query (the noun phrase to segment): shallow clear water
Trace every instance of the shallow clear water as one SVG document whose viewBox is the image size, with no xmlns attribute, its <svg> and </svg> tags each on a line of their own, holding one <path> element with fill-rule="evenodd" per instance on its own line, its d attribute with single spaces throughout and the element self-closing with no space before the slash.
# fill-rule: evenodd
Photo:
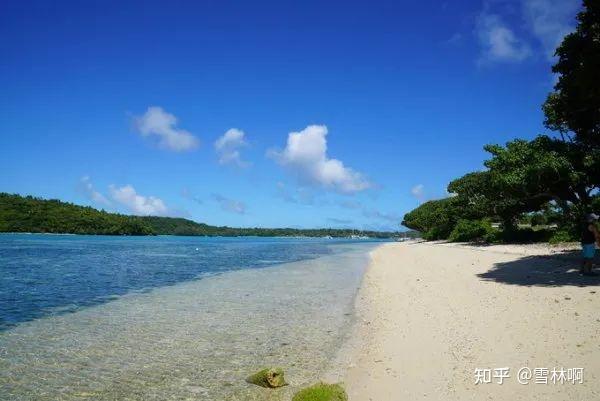
<svg viewBox="0 0 600 401">
<path fill-rule="evenodd" d="M 17 235 L 0 237 L 1 295 L 0 311 L 5 322 L 5 330 L 0 333 L 0 398 L 15 400 L 61 400 L 84 399 L 107 400 L 284 400 L 300 385 L 318 380 L 342 342 L 352 319 L 353 300 L 367 261 L 367 254 L 376 244 L 345 241 L 290 239 L 129 238 Z M 255 370 L 268 365 L 284 366 L 290 386 L 280 390 L 267 390 L 245 383 L 244 378 Z"/>
<path fill-rule="evenodd" d="M 136 291 L 142 291 L 232 270 L 263 267 L 276 264 L 312 258 L 333 252 L 332 244 L 346 244 L 348 240 L 334 240 L 270 238 L 213 238 L 160 236 L 156 237 L 130 237 L 54 235 L 0 234 L 0 331 L 20 322 L 37 318 L 46 315 L 73 311 L 81 307 L 106 302 L 117 296 Z"/>
</svg>

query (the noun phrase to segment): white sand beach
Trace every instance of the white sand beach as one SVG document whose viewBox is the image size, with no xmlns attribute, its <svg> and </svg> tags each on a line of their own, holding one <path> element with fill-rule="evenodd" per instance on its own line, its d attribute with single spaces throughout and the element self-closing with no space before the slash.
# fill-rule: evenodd
<svg viewBox="0 0 600 401">
<path fill-rule="evenodd" d="M 350 352 L 345 357 L 348 369 L 343 378 L 352 401 L 470 400 L 600 400 L 600 278 L 582 278 L 577 274 L 578 260 L 577 251 L 563 252 L 544 246 L 499 246 L 479 247 L 451 244 L 413 243 L 386 244 L 373 251 L 371 264 L 365 276 L 356 301 L 358 321 Z M 566 375 L 577 371 L 572 368 L 583 368 L 583 383 L 573 383 L 560 377 L 561 367 Z M 491 369 L 491 383 L 476 384 L 475 369 Z M 517 373 L 523 367 L 531 369 L 533 375 L 528 384 L 519 384 Z M 509 375 L 501 385 L 494 376 L 495 368 L 510 368 Z M 548 384 L 536 383 L 536 379 L 543 382 L 546 376 Z M 559 372 L 553 381 L 552 369 Z"/>
</svg>

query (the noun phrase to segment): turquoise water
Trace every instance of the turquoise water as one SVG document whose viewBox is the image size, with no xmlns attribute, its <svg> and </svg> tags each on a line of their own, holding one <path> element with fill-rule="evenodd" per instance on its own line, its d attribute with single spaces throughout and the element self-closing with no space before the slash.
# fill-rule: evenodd
<svg viewBox="0 0 600 401">
<path fill-rule="evenodd" d="M 288 262 L 308 259 L 328 254 L 334 251 L 331 245 L 352 243 L 346 240 L 295 239 L 279 238 L 213 238 L 160 236 L 156 237 L 132 237 L 10 234 L 0 236 L 0 331 L 21 322 L 51 314 L 71 312 L 83 307 L 106 302 L 120 295 L 174 284 L 232 270 L 258 268 Z"/>
<path fill-rule="evenodd" d="M 319 379 L 343 341 L 352 321 L 353 301 L 368 259 L 367 253 L 378 243 L 338 240 L 252 238 L 143 237 L 139 238 L 31 235 L 0 235 L 0 311 L 4 329 L 0 334 L 0 400 L 65 400 L 84 399 L 107 400 L 284 400 L 298 386 Z M 284 366 L 292 386 L 279 390 L 267 390 L 244 383 L 244 378 L 256 369 L 270 365 Z"/>
</svg>

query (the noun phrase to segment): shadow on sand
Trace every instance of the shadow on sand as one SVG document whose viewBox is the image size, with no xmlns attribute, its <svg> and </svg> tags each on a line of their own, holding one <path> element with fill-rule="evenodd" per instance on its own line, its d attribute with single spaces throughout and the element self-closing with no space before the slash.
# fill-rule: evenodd
<svg viewBox="0 0 600 401">
<path fill-rule="evenodd" d="M 525 256 L 514 261 L 506 262 L 496 263 L 493 268 L 486 272 L 477 275 L 483 280 L 492 281 L 512 285 L 557 287 L 560 286 L 600 286 L 600 275 L 591 277 L 587 276 L 582 276 L 578 273 L 581 261 L 580 257 L 581 251 L 566 251 L 562 253 L 545 256 Z M 600 260 L 597 255 L 594 266 L 598 267 Z"/>
</svg>

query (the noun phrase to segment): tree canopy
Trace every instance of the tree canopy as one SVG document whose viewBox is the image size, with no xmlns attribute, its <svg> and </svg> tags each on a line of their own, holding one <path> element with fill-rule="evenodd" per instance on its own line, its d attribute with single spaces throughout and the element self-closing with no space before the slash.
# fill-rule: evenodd
<svg viewBox="0 0 600 401">
<path fill-rule="evenodd" d="M 585 0 L 583 10 L 577 15 L 578 25 L 574 32 L 566 36 L 556 51 L 557 61 L 551 70 L 558 75 L 558 81 L 543 106 L 546 126 L 560 134 L 556 137 L 540 135 L 531 140 L 515 139 L 503 145 L 491 144 L 484 147 L 490 156 L 484 163 L 483 170 L 469 173 L 448 183 L 448 192 L 455 196 L 449 199 L 426 202 L 405 216 L 403 224 L 424 232 L 426 238 L 464 238 L 484 233 L 490 227 L 484 222 L 494 220 L 501 222 L 505 235 L 497 237 L 508 239 L 518 237 L 517 222 L 542 225 L 551 221 L 558 226 L 561 239 L 573 235 L 583 215 L 591 211 L 600 211 L 600 1 Z"/>
<path fill-rule="evenodd" d="M 359 234 L 356 230 L 327 228 L 313 229 L 271 228 L 238 228 L 222 226 L 218 227 L 196 222 L 182 218 L 150 216 L 131 216 L 97 210 L 93 208 L 76 205 L 56 200 L 48 200 L 32 197 L 0 193 L 0 232 L 63 233 L 105 235 L 186 235 L 209 236 L 264 236 L 348 237 L 356 234 L 376 238 L 388 238 L 397 234 L 392 232 L 362 231 Z"/>
<path fill-rule="evenodd" d="M 488 186 L 481 192 L 493 201 L 498 215 L 512 215 L 539 210 L 546 203 L 550 201 L 558 202 L 565 208 L 570 204 L 586 206 L 590 204 L 592 194 L 598 187 L 598 163 L 599 159 L 578 144 L 542 135 L 530 141 L 518 139 L 507 143 L 506 146 L 488 145 L 484 148 L 493 156 L 483 163 L 487 168 Z"/>
<path fill-rule="evenodd" d="M 547 127 L 563 134 L 573 133 L 577 142 L 596 147 L 600 146 L 600 3 L 596 0 L 583 0 L 584 8 L 577 16 L 578 24 L 576 30 L 565 37 L 555 54 L 559 59 L 551 70 L 558 75 L 558 81 L 544 104 L 543 108 L 546 118 L 545 123 Z"/>
<path fill-rule="evenodd" d="M 443 199 L 429 201 L 424 203 L 415 209 L 405 215 L 402 224 L 407 227 L 421 232 L 424 238 L 432 240 L 447 238 L 451 232 L 458 219 L 456 203 L 453 198 L 447 198 Z"/>
</svg>

